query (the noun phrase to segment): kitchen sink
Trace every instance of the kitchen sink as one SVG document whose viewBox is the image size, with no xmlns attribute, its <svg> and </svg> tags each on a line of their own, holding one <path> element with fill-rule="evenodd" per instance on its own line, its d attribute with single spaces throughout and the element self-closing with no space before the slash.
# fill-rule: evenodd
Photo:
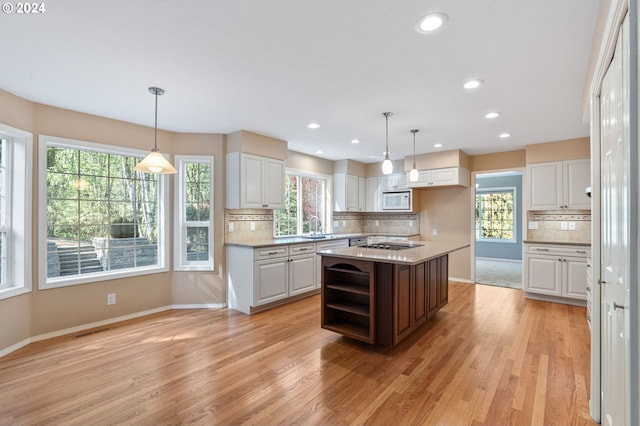
<svg viewBox="0 0 640 426">
<path fill-rule="evenodd" d="M 304 235 L 300 237 L 303 238 L 316 240 L 323 239 L 327 239 L 336 238 L 336 236 L 335 235 L 321 234 L 316 234 L 312 235 Z"/>
</svg>

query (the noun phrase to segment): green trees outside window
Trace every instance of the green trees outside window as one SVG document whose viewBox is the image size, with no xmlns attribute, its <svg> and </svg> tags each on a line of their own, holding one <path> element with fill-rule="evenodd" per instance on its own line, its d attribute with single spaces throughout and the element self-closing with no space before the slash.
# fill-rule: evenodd
<svg viewBox="0 0 640 426">
<path fill-rule="evenodd" d="M 477 240 L 490 240 L 515 241 L 514 202 L 514 190 L 496 190 L 478 191 L 476 194 L 475 219 Z"/>
<path fill-rule="evenodd" d="M 292 174 L 287 174 L 285 181 L 285 208 L 274 211 L 275 236 L 300 235 L 314 231 L 321 232 L 326 231 L 326 179 L 317 177 Z"/>
</svg>

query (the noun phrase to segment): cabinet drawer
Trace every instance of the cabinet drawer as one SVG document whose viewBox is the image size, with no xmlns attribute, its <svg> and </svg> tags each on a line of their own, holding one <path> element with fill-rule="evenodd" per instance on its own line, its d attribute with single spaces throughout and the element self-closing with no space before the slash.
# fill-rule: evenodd
<svg viewBox="0 0 640 426">
<path fill-rule="evenodd" d="M 588 248 L 584 247 L 575 246 L 553 245 L 537 245 L 539 244 L 531 245 L 525 244 L 526 248 L 524 252 L 532 254 L 540 254 L 555 255 L 566 256 L 587 257 L 589 253 Z"/>
<path fill-rule="evenodd" d="M 289 253 L 290 255 L 294 255 L 310 253 L 315 253 L 316 249 L 315 244 L 311 243 L 312 244 L 299 244 L 291 245 L 289 248 Z"/>
<path fill-rule="evenodd" d="M 317 245 L 317 249 L 318 251 L 338 248 L 348 247 L 349 245 L 348 239 L 341 239 L 337 240 L 329 241 L 318 242 Z"/>
<path fill-rule="evenodd" d="M 255 249 L 254 256 L 254 260 L 268 259 L 272 258 L 285 257 L 289 255 L 289 247 L 285 245 L 283 246 L 272 246 Z"/>
</svg>

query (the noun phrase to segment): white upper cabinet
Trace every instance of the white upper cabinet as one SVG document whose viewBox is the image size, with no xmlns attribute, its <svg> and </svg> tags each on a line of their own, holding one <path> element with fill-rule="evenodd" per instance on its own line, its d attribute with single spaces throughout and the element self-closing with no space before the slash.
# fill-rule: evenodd
<svg viewBox="0 0 640 426">
<path fill-rule="evenodd" d="M 418 180 L 415 182 L 409 182 L 409 187 L 424 187 L 447 186 L 462 186 L 469 187 L 470 175 L 469 170 L 462 167 L 447 167 L 449 168 L 444 168 L 424 170 L 420 170 Z M 409 173 L 406 173 L 407 182 Z"/>
<path fill-rule="evenodd" d="M 284 190 L 285 168 L 284 161 L 238 152 L 227 154 L 227 209 L 249 208 L 268 209 L 279 209 L 284 208 Z"/>
<path fill-rule="evenodd" d="M 408 189 L 408 178 L 406 173 L 397 173 L 383 176 L 378 178 L 378 185 L 380 191 L 390 191 Z"/>
<path fill-rule="evenodd" d="M 591 208 L 590 198 L 586 194 L 585 190 L 590 184 L 590 159 L 585 159 L 538 163 L 527 165 L 527 171 L 528 193 L 527 202 L 529 210 L 583 210 Z"/>
<path fill-rule="evenodd" d="M 375 212 L 380 211 L 379 201 L 378 182 L 378 177 L 366 177 L 365 180 L 365 189 L 366 193 L 365 200 L 365 211 L 370 212 Z"/>
<path fill-rule="evenodd" d="M 353 175 L 343 173 L 339 173 L 333 175 L 334 191 L 333 195 L 334 199 L 334 211 L 340 212 L 343 211 L 365 211 L 366 195 L 365 191 L 366 187 L 366 183 L 365 178 Z"/>
</svg>

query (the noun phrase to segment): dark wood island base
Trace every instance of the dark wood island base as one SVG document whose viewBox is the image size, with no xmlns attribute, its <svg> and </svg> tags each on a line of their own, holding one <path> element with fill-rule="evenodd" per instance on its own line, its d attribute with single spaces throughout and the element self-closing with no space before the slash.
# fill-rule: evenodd
<svg viewBox="0 0 640 426">
<path fill-rule="evenodd" d="M 364 342 L 389 346 L 396 345 L 423 324 L 448 302 L 448 253 L 416 264 L 400 264 L 322 255 L 322 328 L 327 329 Z"/>
</svg>

